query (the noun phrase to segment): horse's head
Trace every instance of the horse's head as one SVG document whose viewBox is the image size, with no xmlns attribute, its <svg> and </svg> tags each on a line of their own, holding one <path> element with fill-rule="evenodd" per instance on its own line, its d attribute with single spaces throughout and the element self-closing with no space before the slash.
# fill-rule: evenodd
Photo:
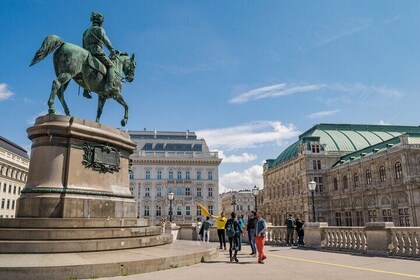
<svg viewBox="0 0 420 280">
<path fill-rule="evenodd" d="M 121 53 L 120 56 L 120 60 L 121 60 L 123 64 L 122 66 L 122 70 L 124 74 L 126 79 L 128 82 L 132 82 L 134 78 L 135 69 L 136 65 L 135 57 L 134 53 L 131 57 L 129 55 L 125 53 Z"/>
</svg>

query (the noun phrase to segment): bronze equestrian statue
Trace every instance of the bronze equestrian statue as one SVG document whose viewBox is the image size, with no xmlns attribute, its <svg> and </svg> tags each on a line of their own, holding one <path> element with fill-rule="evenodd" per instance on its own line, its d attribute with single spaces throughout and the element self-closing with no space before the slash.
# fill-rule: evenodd
<svg viewBox="0 0 420 280">
<path fill-rule="evenodd" d="M 124 107 L 125 111 L 124 117 L 121 121 L 121 125 L 125 126 L 128 120 L 128 107 L 121 94 L 122 82 L 133 82 L 136 63 L 134 54 L 130 57 L 127 53 L 119 52 L 113 48 L 102 27 L 104 17 L 98 13 L 92 13 L 91 19 L 93 26 L 84 32 L 83 39 L 83 48 L 73 44 L 64 42 L 62 39 L 55 35 L 50 35 L 45 38 L 40 48 L 36 53 L 31 62 L 30 66 L 34 65 L 53 52 L 53 62 L 56 75 L 57 78 L 53 81 L 49 101 L 48 99 L 49 114 L 55 114 L 54 104 L 55 96 L 57 96 L 62 105 L 66 115 L 69 117 L 70 113 L 64 98 L 64 92 L 71 79 L 84 88 L 84 96 L 91 99 L 90 92 L 94 92 L 98 94 L 98 104 L 96 122 L 99 122 L 106 99 L 112 98 Z M 112 52 L 108 59 L 102 49 L 103 44 Z"/>
</svg>

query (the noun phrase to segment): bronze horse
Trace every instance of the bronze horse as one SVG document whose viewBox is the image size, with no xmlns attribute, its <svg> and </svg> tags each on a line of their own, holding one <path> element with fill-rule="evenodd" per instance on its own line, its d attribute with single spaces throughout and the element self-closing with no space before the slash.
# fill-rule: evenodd
<svg viewBox="0 0 420 280">
<path fill-rule="evenodd" d="M 124 118 L 121 121 L 121 125 L 125 126 L 128 120 L 128 107 L 121 94 L 122 81 L 132 82 L 134 78 L 134 73 L 136 64 L 134 53 L 131 57 L 126 53 L 115 52 L 109 57 L 113 63 L 117 72 L 117 78 L 115 82 L 118 86 L 118 92 L 108 92 L 104 90 L 106 68 L 100 67 L 101 62 L 94 57 L 86 50 L 74 44 L 64 42 L 61 38 L 55 35 L 49 35 L 44 40 L 41 47 L 36 53 L 31 62 L 30 67 L 43 59 L 55 50 L 53 58 L 54 69 L 57 77 L 53 82 L 49 100 L 48 99 L 49 114 L 54 114 L 55 110 L 54 106 L 55 96 L 59 99 L 67 116 L 69 116 L 70 112 L 64 98 L 64 92 L 70 81 L 72 79 L 82 87 L 98 94 L 98 104 L 96 122 L 99 122 L 104 105 L 107 99 L 111 98 L 123 106 L 125 110 Z"/>
</svg>

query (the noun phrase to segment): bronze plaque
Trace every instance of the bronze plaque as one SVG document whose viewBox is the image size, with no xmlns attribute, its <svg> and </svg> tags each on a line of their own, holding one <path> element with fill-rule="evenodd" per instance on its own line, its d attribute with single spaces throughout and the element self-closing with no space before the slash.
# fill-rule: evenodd
<svg viewBox="0 0 420 280">
<path fill-rule="evenodd" d="M 85 143 L 83 146 L 84 154 L 82 163 L 87 167 L 91 167 L 95 170 L 102 172 L 108 172 L 112 173 L 114 172 L 118 172 L 120 168 L 120 161 L 121 153 L 116 149 L 108 145 L 90 144 Z"/>
</svg>

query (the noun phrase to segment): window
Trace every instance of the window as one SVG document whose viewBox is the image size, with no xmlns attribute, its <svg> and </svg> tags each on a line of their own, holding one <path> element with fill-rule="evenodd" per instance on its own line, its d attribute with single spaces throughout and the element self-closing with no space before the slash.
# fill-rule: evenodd
<svg viewBox="0 0 420 280">
<path fill-rule="evenodd" d="M 381 166 L 379 170 L 380 177 L 380 181 L 383 182 L 387 181 L 386 180 L 386 176 L 385 167 L 383 166 Z"/>
<path fill-rule="evenodd" d="M 7 200 L 6 209 L 10 209 L 10 199 Z"/>
<path fill-rule="evenodd" d="M 1 204 L 1 209 L 4 209 L 5 207 L 5 200 L 3 197 Z"/>
<path fill-rule="evenodd" d="M 202 197 L 202 188 L 201 187 L 197 187 L 197 197 Z"/>
<path fill-rule="evenodd" d="M 186 216 L 190 216 L 191 214 L 191 206 L 187 205 L 186 207 L 185 205 L 186 211 Z"/>
<path fill-rule="evenodd" d="M 348 187 L 348 178 L 345 174 L 345 176 L 343 176 L 343 189 L 347 189 Z"/>
<path fill-rule="evenodd" d="M 3 185 L 3 192 L 6 192 L 7 185 L 5 182 Z"/>
<path fill-rule="evenodd" d="M 376 210 L 369 210 L 368 213 L 369 222 L 376 222 L 377 220 Z"/>
<path fill-rule="evenodd" d="M 19 187 L 18 190 L 18 194 L 22 193 L 21 192 L 21 187 Z"/>
<path fill-rule="evenodd" d="M 213 188 L 212 187 L 208 187 L 208 197 L 213 197 Z"/>
<path fill-rule="evenodd" d="M 191 191 L 190 187 L 186 187 L 185 190 L 185 195 L 187 196 L 191 196 Z"/>
<path fill-rule="evenodd" d="M 160 206 L 156 206 L 156 216 L 161 216 L 162 214 L 162 207 Z"/>
<path fill-rule="evenodd" d="M 196 174 L 196 178 L 197 180 L 201 180 L 201 171 L 197 171 Z"/>
<path fill-rule="evenodd" d="M 191 179 L 190 175 L 190 171 L 186 171 L 186 179 L 189 180 Z"/>
<path fill-rule="evenodd" d="M 157 179 L 160 180 L 162 179 L 162 172 L 163 171 L 159 170 L 157 172 Z"/>
<path fill-rule="evenodd" d="M 351 211 L 346 211 L 345 213 L 344 211 L 345 221 L 345 225 L 351 227 L 352 225 L 352 218 Z"/>
<path fill-rule="evenodd" d="M 400 208 L 398 209 L 399 219 L 399 225 L 401 226 L 405 226 L 409 227 L 410 226 L 410 222 L 409 209 L 407 208 Z"/>
<path fill-rule="evenodd" d="M 13 194 L 16 194 L 17 187 L 15 185 L 13 188 Z"/>
<path fill-rule="evenodd" d="M 12 204 L 11 209 L 14 210 L 15 206 L 15 200 L 12 200 Z"/>
<path fill-rule="evenodd" d="M 129 173 L 129 179 L 134 179 L 134 174 L 131 170 Z"/>
<path fill-rule="evenodd" d="M 169 187 L 168 189 L 168 193 L 173 193 L 173 188 Z"/>
<path fill-rule="evenodd" d="M 157 197 L 161 197 L 162 195 L 162 188 L 160 187 L 159 186 L 156 190 L 156 195 Z"/>
<path fill-rule="evenodd" d="M 367 169 L 366 172 L 366 181 L 367 185 L 370 185 L 372 182 L 371 172 L 370 169 Z"/>
<path fill-rule="evenodd" d="M 176 190 L 176 195 L 179 196 L 183 195 L 183 192 L 181 187 L 177 187 Z"/>
<path fill-rule="evenodd" d="M 213 172 L 212 171 L 208 171 L 208 180 L 213 180 Z"/>
<path fill-rule="evenodd" d="M 402 167 L 401 162 L 396 162 L 395 165 L 395 173 L 396 179 L 401 179 L 403 176 L 402 171 Z"/>
<path fill-rule="evenodd" d="M 148 205 L 145 205 L 144 208 L 144 216 L 146 217 L 150 216 L 150 209 Z"/>
<path fill-rule="evenodd" d="M 177 171 L 177 179 L 180 180 L 182 179 L 182 171 Z"/>
<path fill-rule="evenodd" d="M 337 191 L 338 189 L 338 182 L 337 178 L 334 178 L 333 182 L 334 190 Z"/>
<path fill-rule="evenodd" d="M 197 216 L 201 216 L 202 215 L 201 210 L 201 208 L 198 204 L 196 207 L 196 214 Z"/>
<path fill-rule="evenodd" d="M 150 189 L 151 188 L 147 187 L 145 189 L 145 197 L 150 197 Z"/>
<path fill-rule="evenodd" d="M 336 226 L 342 226 L 341 213 L 342 212 L 336 212 L 335 214 L 336 222 Z"/>
<path fill-rule="evenodd" d="M 355 211 L 356 221 L 356 226 L 364 226 L 364 224 L 363 211 L 362 211 L 358 210 L 360 211 Z"/>
<path fill-rule="evenodd" d="M 358 188 L 360 185 L 359 181 L 359 177 L 358 173 L 355 173 L 353 178 L 354 184 L 354 188 Z"/>
<path fill-rule="evenodd" d="M 323 186 L 323 182 L 322 177 L 314 177 L 314 181 L 316 182 L 316 192 L 320 192 L 320 193 L 324 192 Z"/>
<path fill-rule="evenodd" d="M 173 171 L 169 171 L 168 174 L 168 178 L 169 180 L 173 180 L 174 179 L 173 175 Z"/>
<path fill-rule="evenodd" d="M 179 216 L 182 215 L 182 206 L 178 205 L 177 208 L 176 216 L 177 215 Z"/>
<path fill-rule="evenodd" d="M 145 178 L 146 179 L 150 180 L 151 178 L 151 174 L 150 170 L 146 170 L 146 171 L 145 175 L 146 173 Z"/>
<path fill-rule="evenodd" d="M 386 222 L 392 222 L 392 216 L 391 209 L 383 209 L 382 211 L 383 221 Z"/>
<path fill-rule="evenodd" d="M 213 215 L 213 205 L 209 205 L 208 208 L 209 213 L 212 215 Z"/>
<path fill-rule="evenodd" d="M 321 170 L 321 161 L 319 160 L 313 160 L 313 170 Z"/>
<path fill-rule="evenodd" d="M 320 153 L 320 145 L 318 144 L 313 144 L 311 145 L 312 153 Z"/>
<path fill-rule="evenodd" d="M 9 184 L 8 193 L 11 193 L 12 189 L 12 185 L 10 185 Z"/>
</svg>

